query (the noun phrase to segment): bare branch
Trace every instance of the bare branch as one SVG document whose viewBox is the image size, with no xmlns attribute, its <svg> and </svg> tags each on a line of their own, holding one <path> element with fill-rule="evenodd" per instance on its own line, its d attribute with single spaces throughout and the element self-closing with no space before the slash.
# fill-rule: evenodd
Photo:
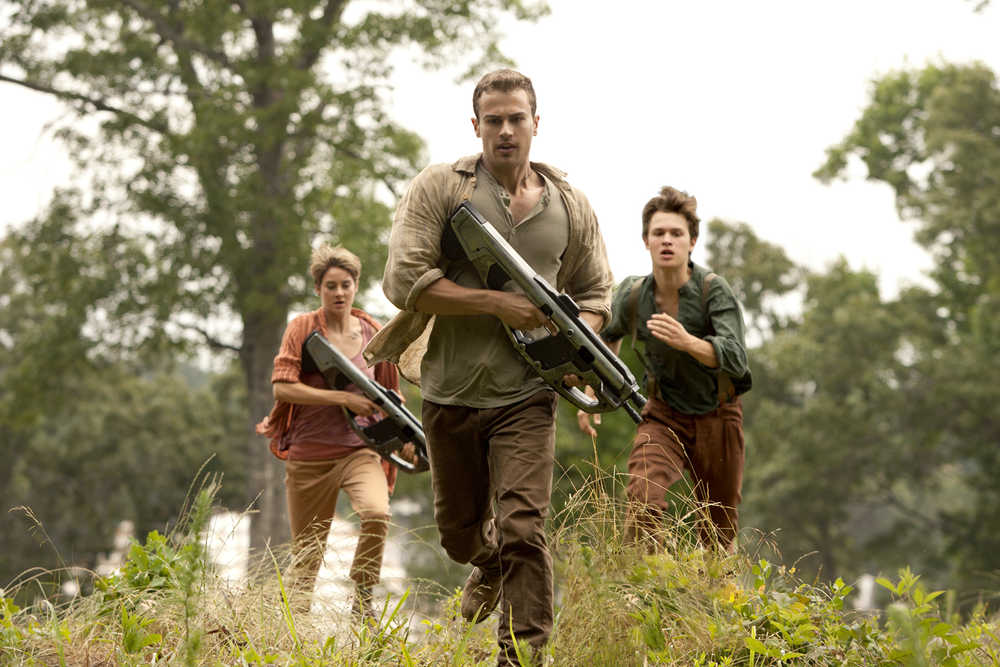
<svg viewBox="0 0 1000 667">
<path fill-rule="evenodd" d="M 214 349 L 218 349 L 227 350 L 239 353 L 242 349 L 241 347 L 232 345 L 219 340 L 204 329 L 196 325 L 188 324 L 176 323 L 179 327 L 196 333 L 202 336 L 207 344 Z"/>
<path fill-rule="evenodd" d="M 130 120 L 139 125 L 163 134 L 169 134 L 169 128 L 165 125 L 145 119 L 132 112 L 116 107 L 101 99 L 70 91 L 61 90 L 45 84 L 13 78 L 0 73 L 0 81 L 15 84 L 39 92 L 51 95 L 63 100 L 81 102 L 92 107 L 96 110 L 109 112 Z"/>
<path fill-rule="evenodd" d="M 227 68 L 231 66 L 230 61 L 224 52 L 212 49 L 203 44 L 197 42 L 186 37 L 173 26 L 161 13 L 150 7 L 140 0 L 123 0 L 123 4 L 129 6 L 141 16 L 153 24 L 158 35 L 165 40 L 173 43 L 178 47 L 200 54 L 213 61 Z"/>
<path fill-rule="evenodd" d="M 333 145 L 334 151 L 338 151 L 353 159 L 366 164 L 370 163 L 370 161 L 351 149 L 345 147 L 341 145 Z M 381 176 L 379 179 L 396 199 L 399 199 L 399 194 L 389 179 Z"/>
</svg>

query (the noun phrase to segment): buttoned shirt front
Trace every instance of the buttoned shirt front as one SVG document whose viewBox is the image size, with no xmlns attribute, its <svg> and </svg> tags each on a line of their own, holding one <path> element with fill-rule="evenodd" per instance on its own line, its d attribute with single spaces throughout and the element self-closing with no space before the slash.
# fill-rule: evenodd
<svg viewBox="0 0 1000 667">
<path fill-rule="evenodd" d="M 609 343 L 631 334 L 634 316 L 636 339 L 645 349 L 642 354 L 647 377 L 655 378 L 658 393 L 671 407 L 685 414 L 703 414 L 718 408 L 717 377 L 722 371 L 734 378 L 743 377 L 749 369 L 745 340 L 745 328 L 739 302 L 728 283 L 718 274 L 708 283 L 708 293 L 703 300 L 702 293 L 709 270 L 692 262 L 690 278 L 679 290 L 677 319 L 689 333 L 712 344 L 719 366 L 714 369 L 704 365 L 688 353 L 673 348 L 652 336 L 645 324 L 658 309 L 655 302 L 655 282 L 652 275 L 627 277 L 616 290 L 612 306 L 613 318 L 600 335 Z M 641 281 L 635 309 L 631 309 L 627 300 L 636 281 Z"/>
<path fill-rule="evenodd" d="M 365 358 L 370 363 L 384 360 L 399 364 L 401 372 L 410 380 L 419 382 L 419 368 L 430 332 L 432 315 L 416 312 L 416 301 L 427 286 L 446 275 L 449 263 L 441 251 L 441 234 L 451 215 L 461 202 L 470 199 L 476 186 L 476 169 L 480 155 L 464 157 L 451 165 L 441 164 L 428 166 L 412 182 L 397 207 L 390 236 L 388 258 L 382 285 L 387 298 L 402 311 L 377 334 L 365 349 Z M 555 279 L 555 289 L 568 293 L 582 309 L 609 318 L 613 283 L 604 243 L 596 217 L 585 196 L 566 181 L 564 172 L 541 163 L 531 163 L 531 167 L 550 182 L 565 209 L 568 222 L 568 236 Z"/>
</svg>

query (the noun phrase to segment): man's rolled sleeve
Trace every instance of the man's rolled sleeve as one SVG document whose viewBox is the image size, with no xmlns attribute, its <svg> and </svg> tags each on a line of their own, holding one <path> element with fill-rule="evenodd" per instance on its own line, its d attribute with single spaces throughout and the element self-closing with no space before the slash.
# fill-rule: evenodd
<svg viewBox="0 0 1000 667">
<path fill-rule="evenodd" d="M 439 171 L 449 167 L 442 165 L 434 165 L 425 169 L 415 178 L 400 201 L 395 212 L 388 247 L 388 257 L 382 284 L 385 295 L 400 310 L 416 311 L 415 304 L 423 290 L 432 283 L 445 276 L 439 265 L 441 261 L 440 237 L 448 215 L 440 203 L 450 200 L 434 190 L 441 190 L 443 178 Z"/>
<path fill-rule="evenodd" d="M 602 316 L 606 326 L 611 317 L 611 306 L 613 281 L 605 245 L 598 224 L 596 216 L 582 193 L 578 193 L 585 218 L 584 228 L 586 232 L 583 241 L 585 249 L 580 264 L 568 281 L 566 291 L 582 310 L 592 312 Z"/>
<path fill-rule="evenodd" d="M 708 300 L 708 311 L 715 333 L 704 338 L 713 345 L 719 365 L 713 371 L 726 373 L 732 377 L 743 377 L 749 368 L 745 340 L 745 328 L 739 303 L 728 284 L 718 276 L 712 284 Z"/>
</svg>

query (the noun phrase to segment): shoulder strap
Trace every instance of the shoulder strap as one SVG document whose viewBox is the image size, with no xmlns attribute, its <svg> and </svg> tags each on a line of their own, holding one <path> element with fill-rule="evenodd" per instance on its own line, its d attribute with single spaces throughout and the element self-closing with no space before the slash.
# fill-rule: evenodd
<svg viewBox="0 0 1000 667">
<path fill-rule="evenodd" d="M 727 373 L 720 371 L 717 376 L 718 402 L 721 405 L 733 399 L 736 394 L 732 379 Z M 714 335 L 715 330 L 708 312 L 707 305 L 708 293 L 712 279 L 717 276 L 714 272 L 710 272 L 703 279 L 701 291 L 701 298 L 703 318 L 707 325 L 708 330 Z"/>
<path fill-rule="evenodd" d="M 701 302 L 703 319 L 706 323 L 713 336 L 715 331 L 708 313 L 707 304 L 708 294 L 711 282 L 716 276 L 715 272 L 710 272 L 704 277 L 701 288 Z"/>
<path fill-rule="evenodd" d="M 639 294 L 645 278 L 638 278 L 632 285 L 626 299 L 625 310 L 626 317 L 629 327 L 629 333 L 634 347 L 636 340 Z"/>
</svg>

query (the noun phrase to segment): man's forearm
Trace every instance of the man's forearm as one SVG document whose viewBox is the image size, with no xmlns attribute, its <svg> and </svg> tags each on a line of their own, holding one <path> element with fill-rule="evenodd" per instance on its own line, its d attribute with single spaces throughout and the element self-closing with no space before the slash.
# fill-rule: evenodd
<svg viewBox="0 0 1000 667">
<path fill-rule="evenodd" d="M 523 294 L 495 290 L 467 288 L 459 285 L 446 278 L 440 278 L 432 283 L 420 293 L 415 302 L 416 310 L 426 313 L 440 315 L 491 315 L 497 317 L 508 326 L 515 329 L 528 330 L 547 325 L 549 319 Z"/>
<path fill-rule="evenodd" d="M 447 278 L 440 278 L 423 290 L 417 298 L 415 305 L 418 311 L 430 314 L 443 315 L 473 315 L 494 314 L 492 309 L 491 290 L 468 288 L 459 285 Z"/>
<path fill-rule="evenodd" d="M 605 318 L 601 315 L 597 313 L 589 311 L 580 311 L 580 318 L 589 325 L 594 332 L 597 333 L 602 329 L 605 323 Z"/>
<path fill-rule="evenodd" d="M 719 364 L 714 346 L 708 341 L 692 336 L 693 340 L 686 351 L 694 358 L 702 364 L 710 368 L 717 368 Z"/>
</svg>

